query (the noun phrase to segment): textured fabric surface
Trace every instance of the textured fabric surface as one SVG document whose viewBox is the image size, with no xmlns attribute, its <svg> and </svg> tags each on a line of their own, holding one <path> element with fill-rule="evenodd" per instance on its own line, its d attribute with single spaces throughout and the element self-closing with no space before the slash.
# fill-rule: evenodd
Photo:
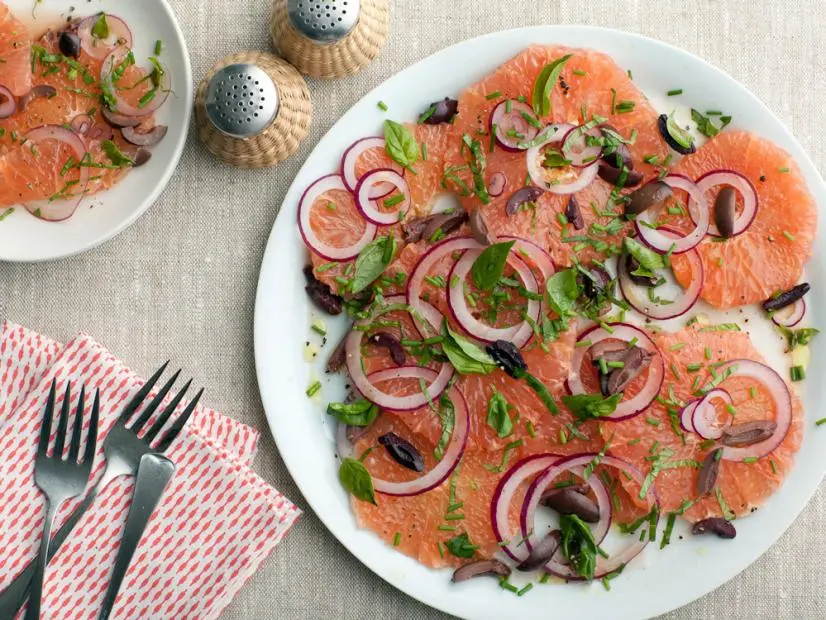
<svg viewBox="0 0 826 620">
<path fill-rule="evenodd" d="M 6 301 L 7 317 L 63 341 L 80 329 L 93 334 L 145 376 L 160 361 L 171 357 L 207 387 L 205 403 L 265 431 L 266 427 L 254 375 L 252 331 L 255 291 L 262 252 L 281 201 L 295 173 L 323 133 L 368 90 L 415 61 L 450 44 L 486 32 L 526 25 L 568 23 L 608 26 L 643 34 L 683 47 L 722 68 L 755 92 L 790 128 L 822 169 L 826 156 L 820 147 L 826 94 L 826 41 L 822 34 L 826 5 L 820 0 L 778 3 L 763 0 L 627 0 L 623 3 L 576 0 L 392 0 L 391 34 L 381 56 L 360 75 L 334 82 L 309 81 L 315 108 L 312 130 L 296 155 L 273 170 L 239 171 L 223 165 L 206 153 L 192 136 L 180 168 L 161 200 L 134 226 L 107 245 L 75 258 L 45 265 L 0 265 L 0 301 Z M 354 559 L 309 512 L 221 616 L 231 620 L 267 618 L 409 618 L 444 618 L 389 586 Z M 735 580 L 693 604 L 666 616 L 670 620 L 705 619 L 826 618 L 822 556 L 826 548 L 826 495 L 823 488 L 793 526 L 769 552 Z M 196 80 L 220 57 L 240 49 L 267 48 L 268 0 L 171 0 L 189 44 Z M 277 488 L 306 508 L 268 433 L 263 432 L 255 469 Z"/>
</svg>

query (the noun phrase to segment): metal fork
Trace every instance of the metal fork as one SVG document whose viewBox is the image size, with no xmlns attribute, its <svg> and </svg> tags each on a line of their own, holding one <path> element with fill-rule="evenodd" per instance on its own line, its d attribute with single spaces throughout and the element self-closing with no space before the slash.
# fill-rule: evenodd
<svg viewBox="0 0 826 620">
<path fill-rule="evenodd" d="M 48 451 L 56 393 L 56 382 L 53 380 L 43 419 L 35 464 L 35 482 L 46 497 L 46 512 L 39 552 L 40 560 L 34 573 L 32 594 L 25 620 L 39 620 L 43 585 L 53 522 L 60 507 L 64 502 L 82 493 L 89 480 L 96 449 L 99 408 L 99 395 L 96 391 L 90 419 L 90 426 L 84 452 L 81 458 L 80 450 L 85 404 L 85 386 L 81 387 L 67 459 L 63 461 L 63 454 L 68 432 L 68 423 L 71 406 L 71 387 L 67 385 L 58 422 L 53 453 L 49 455 Z"/>
<path fill-rule="evenodd" d="M 97 495 L 115 479 L 121 476 L 136 474 L 144 454 L 165 452 L 177 438 L 192 414 L 204 390 L 200 390 L 180 415 L 172 423 L 153 449 L 152 444 L 158 437 L 191 384 L 191 379 L 172 400 L 142 437 L 138 436 L 169 392 L 180 374 L 180 369 L 175 373 L 146 407 L 133 424 L 129 425 L 130 418 L 137 412 L 168 366 L 168 361 L 155 373 L 127 404 L 104 442 L 104 452 L 106 459 L 106 467 L 100 479 L 53 537 L 49 550 L 49 559 L 52 558 L 93 502 Z M 32 577 L 39 561 L 36 557 L 0 595 L 0 619 L 13 618 L 24 604 L 28 595 Z"/>
</svg>

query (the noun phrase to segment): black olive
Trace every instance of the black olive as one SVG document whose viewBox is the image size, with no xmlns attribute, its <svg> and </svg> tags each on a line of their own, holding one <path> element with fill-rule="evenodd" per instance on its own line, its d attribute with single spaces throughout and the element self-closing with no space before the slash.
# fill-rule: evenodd
<svg viewBox="0 0 826 620">
<path fill-rule="evenodd" d="M 735 424 L 726 428 L 723 432 L 722 443 L 727 446 L 736 447 L 743 447 L 762 442 L 773 436 L 777 428 L 776 422 L 769 420 L 757 420 L 755 421 Z"/>
<path fill-rule="evenodd" d="M 478 208 L 473 210 L 469 217 L 469 222 L 473 238 L 480 244 L 486 246 L 494 244 L 497 242 L 496 234 L 490 230 L 485 217 L 481 209 Z"/>
<path fill-rule="evenodd" d="M 397 366 L 403 366 L 406 360 L 406 357 L 404 349 L 399 341 L 391 334 L 384 332 L 377 332 L 369 336 L 368 340 L 371 344 L 388 349 L 389 352 L 394 362 Z"/>
<path fill-rule="evenodd" d="M 573 225 L 574 229 L 581 230 L 584 226 L 584 221 L 580 206 L 574 195 L 571 194 L 566 205 L 565 216 L 569 222 Z"/>
<path fill-rule="evenodd" d="M 430 240 L 438 230 L 445 235 L 449 234 L 459 228 L 468 218 L 467 213 L 461 209 L 457 209 L 450 213 L 439 213 L 422 218 L 412 219 L 403 223 L 402 226 L 403 240 L 407 243 L 413 243 L 423 239 Z"/>
<path fill-rule="evenodd" d="M 734 222 L 736 214 L 736 194 L 734 188 L 726 187 L 719 192 L 714 205 L 714 221 L 716 226 L 721 237 L 727 238 L 732 236 L 734 231 Z"/>
<path fill-rule="evenodd" d="M 801 283 L 773 298 L 764 301 L 762 305 L 764 311 L 771 312 L 779 310 L 795 302 L 808 293 L 811 287 L 808 283 Z"/>
<path fill-rule="evenodd" d="M 634 187 L 640 184 L 644 178 L 643 174 L 634 170 L 626 169 L 625 179 L 620 184 L 621 178 L 621 170 L 614 165 L 616 162 L 612 161 L 613 155 L 598 162 L 598 174 L 602 179 L 611 184 L 618 187 Z"/>
<path fill-rule="evenodd" d="M 640 286 L 649 287 L 657 286 L 660 282 L 660 278 L 654 275 L 646 276 L 635 274 L 633 273 L 640 268 L 640 264 L 630 253 L 625 257 L 626 263 L 626 270 L 631 281 Z M 621 256 L 619 260 L 624 260 Z"/>
<path fill-rule="evenodd" d="M 81 51 L 81 44 L 79 36 L 76 33 L 68 31 L 63 31 L 59 38 L 59 50 L 64 56 L 72 58 L 78 58 Z"/>
<path fill-rule="evenodd" d="M 697 482 L 696 486 L 697 494 L 701 496 L 709 493 L 714 489 L 718 475 L 720 463 L 720 458 L 719 454 L 723 448 L 716 448 L 708 453 L 698 474 Z"/>
<path fill-rule="evenodd" d="M 516 191 L 511 195 L 506 204 L 506 213 L 509 215 L 514 215 L 518 212 L 521 205 L 527 202 L 533 202 L 543 194 L 544 190 L 533 186 L 528 187 L 524 187 Z"/>
<path fill-rule="evenodd" d="M 316 279 L 312 267 L 308 265 L 304 269 L 304 273 L 307 283 L 305 289 L 308 295 L 314 303 L 331 315 L 336 315 L 342 313 L 342 298 L 334 294 L 329 286 Z"/>
<path fill-rule="evenodd" d="M 498 340 L 486 347 L 487 353 L 493 358 L 496 363 L 505 373 L 514 378 L 521 378 L 527 369 L 527 365 L 521 353 L 517 347 L 510 342 L 502 340 Z"/>
<path fill-rule="evenodd" d="M 628 349 L 620 360 L 624 363 L 622 368 L 613 369 L 609 375 L 606 387 L 608 394 L 615 394 L 620 392 L 644 370 L 650 365 L 652 357 L 651 353 L 637 346 L 633 346 Z"/>
<path fill-rule="evenodd" d="M 709 532 L 716 534 L 719 538 L 732 539 L 736 537 L 736 530 L 733 524 L 725 519 L 717 517 L 712 517 L 696 522 L 692 528 L 692 534 L 699 535 Z"/>
<path fill-rule="evenodd" d="M 422 472 L 424 469 L 424 460 L 418 449 L 409 442 L 394 433 L 391 432 L 381 436 L 378 440 L 380 444 L 384 446 L 391 457 L 401 465 L 416 472 Z"/>
<path fill-rule="evenodd" d="M 511 575 L 511 569 L 501 561 L 494 559 L 476 561 L 458 568 L 454 572 L 451 581 L 457 583 L 468 580 L 475 577 L 486 575 L 505 577 Z"/>
<path fill-rule="evenodd" d="M 636 190 L 628 195 L 629 201 L 626 202 L 624 214 L 627 216 L 632 215 L 639 215 L 651 207 L 662 203 L 673 195 L 672 187 L 661 181 L 653 181 Z"/>
<path fill-rule="evenodd" d="M 428 116 L 421 121 L 426 124 L 436 125 L 442 123 L 450 123 L 458 112 L 458 101 L 447 97 L 443 100 L 431 103 L 424 115 Z M 432 109 L 432 113 L 428 114 Z"/>
</svg>

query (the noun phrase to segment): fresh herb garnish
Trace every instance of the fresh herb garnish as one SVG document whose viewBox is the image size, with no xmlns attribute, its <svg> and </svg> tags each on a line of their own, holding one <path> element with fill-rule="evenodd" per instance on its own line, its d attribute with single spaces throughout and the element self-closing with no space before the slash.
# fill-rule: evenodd
<svg viewBox="0 0 826 620">
<path fill-rule="evenodd" d="M 653 276 L 655 270 L 664 268 L 663 256 L 651 250 L 635 240 L 627 236 L 623 240 L 623 248 L 626 253 L 631 255 L 639 264 L 639 268 L 634 271 L 632 275 L 649 276 Z"/>
<path fill-rule="evenodd" d="M 472 558 L 476 550 L 479 549 L 479 545 L 472 544 L 467 533 L 465 532 L 446 541 L 445 544 L 448 549 L 454 556 L 467 559 Z"/>
<path fill-rule="evenodd" d="M 513 424 L 510 413 L 513 408 L 499 391 L 494 388 L 493 393 L 488 401 L 487 414 L 487 424 L 496 431 L 499 438 L 503 438 L 509 436 L 513 431 Z"/>
<path fill-rule="evenodd" d="M 115 143 L 110 140 L 106 140 L 101 145 L 103 150 L 114 166 L 123 167 L 133 166 L 135 162 L 121 151 Z"/>
<path fill-rule="evenodd" d="M 563 402 L 579 420 L 583 421 L 596 418 L 608 416 L 614 412 L 622 397 L 622 393 L 617 393 L 605 398 L 600 394 L 587 394 L 563 395 Z"/>
<path fill-rule="evenodd" d="M 397 163 L 405 168 L 410 169 L 418 159 L 420 151 L 417 141 L 411 132 L 403 125 L 387 118 L 384 123 L 384 128 L 385 146 L 387 154 Z"/>
<path fill-rule="evenodd" d="M 673 113 L 667 117 L 666 124 L 666 130 L 673 140 L 686 149 L 691 149 L 694 142 L 694 138 L 678 124 Z M 664 168 L 667 168 L 668 163 L 663 163 Z"/>
<path fill-rule="evenodd" d="M 479 140 L 473 139 L 466 133 L 463 137 L 463 148 L 466 147 L 470 154 L 469 167 L 473 177 L 475 194 L 484 205 L 490 203 L 490 196 L 484 178 L 484 173 L 487 163 L 484 148 Z"/>
<path fill-rule="evenodd" d="M 355 262 L 355 271 L 349 284 L 350 292 L 356 294 L 364 290 L 379 277 L 390 263 L 395 255 L 396 245 L 395 238 L 388 236 L 381 236 L 370 243 L 361 250 Z"/>
<path fill-rule="evenodd" d="M 551 94 L 554 86 L 558 80 L 564 65 L 572 56 L 570 54 L 562 57 L 545 66 L 538 76 L 534 85 L 532 96 L 532 106 L 537 116 L 547 116 L 552 111 Z"/>
<path fill-rule="evenodd" d="M 715 126 L 711 119 L 692 107 L 691 112 L 691 118 L 696 123 L 698 131 L 705 136 L 711 138 L 715 136 L 727 125 L 731 122 L 731 116 L 720 116 L 721 124 L 719 128 Z"/>
<path fill-rule="evenodd" d="M 443 336 L 442 349 L 449 360 L 459 374 L 488 374 L 496 368 L 496 363 L 490 355 L 470 340 L 452 331 L 445 320 L 443 327 Z"/>
<path fill-rule="evenodd" d="M 577 270 L 572 268 L 557 272 L 547 280 L 546 286 L 550 308 L 561 317 L 566 317 L 573 316 L 573 309 L 576 301 L 580 294 L 580 288 L 577 279 Z"/>
<path fill-rule="evenodd" d="M 104 39 L 108 38 L 110 34 L 110 30 L 105 13 L 101 12 L 98 18 L 92 28 L 91 32 L 93 36 L 98 39 Z"/>
<path fill-rule="evenodd" d="M 593 580 L 596 565 L 597 553 L 597 544 L 589 527 L 577 515 L 561 515 L 559 520 L 562 537 L 561 551 L 570 565 L 579 575 L 588 580 Z"/>
<path fill-rule="evenodd" d="M 361 399 L 351 403 L 342 403 L 334 402 L 328 404 L 327 413 L 343 423 L 352 426 L 366 427 L 374 421 L 379 413 L 379 408 L 371 402 L 365 399 Z"/>
<path fill-rule="evenodd" d="M 444 451 L 449 441 L 455 426 L 455 409 L 453 403 L 447 395 L 443 394 L 439 401 L 439 409 L 438 413 L 441 425 L 441 434 L 437 445 L 434 450 L 434 455 L 437 460 L 441 461 L 444 455 Z"/>
<path fill-rule="evenodd" d="M 508 256 L 515 241 L 507 241 L 509 242 L 497 243 L 489 246 L 479 255 L 472 265 L 471 274 L 474 282 L 477 287 L 482 290 L 491 290 L 499 281 L 502 277 Z"/>
<path fill-rule="evenodd" d="M 358 499 L 364 501 L 377 505 L 372 477 L 364 465 L 358 460 L 351 458 L 344 458 L 341 463 L 339 470 L 339 479 L 343 487 L 351 494 Z"/>
<path fill-rule="evenodd" d="M 818 329 L 812 328 L 801 328 L 795 330 L 779 326 L 780 331 L 786 337 L 789 350 L 793 350 L 799 346 L 804 346 L 808 344 L 814 336 L 820 333 Z"/>
</svg>

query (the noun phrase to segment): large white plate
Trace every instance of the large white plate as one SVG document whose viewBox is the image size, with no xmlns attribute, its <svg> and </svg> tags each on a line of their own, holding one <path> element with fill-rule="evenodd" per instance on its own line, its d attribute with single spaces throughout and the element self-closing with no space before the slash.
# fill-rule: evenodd
<svg viewBox="0 0 826 620">
<path fill-rule="evenodd" d="M 173 94 L 155 115 L 159 123 L 170 128 L 163 141 L 152 149 L 152 158 L 147 164 L 131 172 L 124 180 L 108 191 L 84 199 L 73 217 L 63 222 L 51 223 L 34 218 L 21 207 L 0 223 L 0 261 L 24 262 L 50 260 L 73 255 L 90 249 L 114 237 L 136 221 L 158 198 L 168 183 L 181 157 L 188 132 L 193 96 L 191 67 L 184 39 L 173 12 L 165 0 L 111 0 L 103 5 L 71 0 L 52 0 L 38 4 L 32 19 L 33 0 L 7 0 L 7 4 L 16 16 L 27 23 L 35 35 L 49 28 L 59 28 L 67 15 L 85 17 L 102 9 L 125 20 L 132 30 L 136 59 L 145 66 L 147 57 L 153 54 L 156 39 L 163 42 L 162 60 L 171 73 Z"/>
<path fill-rule="evenodd" d="M 378 133 L 383 116 L 375 107 L 379 99 L 388 103 L 394 119 L 412 119 L 426 104 L 443 96 L 456 94 L 531 43 L 555 43 L 594 48 L 610 53 L 622 67 L 632 68 L 635 81 L 650 96 L 678 86 L 691 94 L 690 104 L 700 109 L 722 109 L 734 115 L 736 125 L 768 137 L 790 151 L 801 166 L 820 205 L 826 204 L 826 190 L 815 168 L 792 135 L 757 98 L 730 77 L 696 57 L 662 43 L 631 34 L 596 28 L 559 26 L 528 28 L 492 34 L 466 41 L 439 52 L 394 76 L 359 102 L 334 125 L 305 163 L 287 194 L 262 262 L 255 316 L 255 350 L 259 384 L 269 423 L 281 454 L 311 507 L 335 536 L 360 560 L 394 586 L 434 607 L 464 617 L 580 617 L 641 618 L 659 614 L 688 603 L 731 579 L 767 550 L 790 525 L 814 492 L 826 469 L 826 431 L 815 429 L 814 420 L 824 415 L 818 404 L 826 401 L 826 382 L 816 379 L 806 382 L 806 434 L 795 468 L 779 492 L 760 511 L 737 523 L 738 537 L 730 542 L 706 537 L 680 539 L 661 552 L 652 545 L 606 592 L 599 583 L 588 586 L 545 585 L 520 598 L 499 588 L 493 580 L 481 579 L 456 586 L 449 583 L 450 572 L 430 570 L 393 550 L 368 531 L 357 529 L 347 496 L 337 481 L 332 431 L 321 401 L 308 400 L 303 391 L 315 377 L 322 377 L 323 359 L 314 365 L 301 362 L 305 339 L 309 339 L 312 311 L 303 289 L 302 267 L 308 259 L 296 227 L 297 203 L 304 188 L 314 179 L 336 169 L 341 152 L 358 137 Z M 823 241 L 818 239 L 807 276 L 813 287 L 810 306 L 814 324 L 823 325 L 826 283 Z M 749 328 L 772 363 L 786 374 L 777 340 L 768 329 Z M 823 340 L 814 340 L 817 350 L 808 375 L 817 378 L 824 374 Z M 341 387 L 324 378 L 324 401 L 342 396 Z M 329 339 L 335 344 L 344 328 L 343 321 L 336 323 Z M 329 345 L 319 358 L 329 355 Z"/>
</svg>

